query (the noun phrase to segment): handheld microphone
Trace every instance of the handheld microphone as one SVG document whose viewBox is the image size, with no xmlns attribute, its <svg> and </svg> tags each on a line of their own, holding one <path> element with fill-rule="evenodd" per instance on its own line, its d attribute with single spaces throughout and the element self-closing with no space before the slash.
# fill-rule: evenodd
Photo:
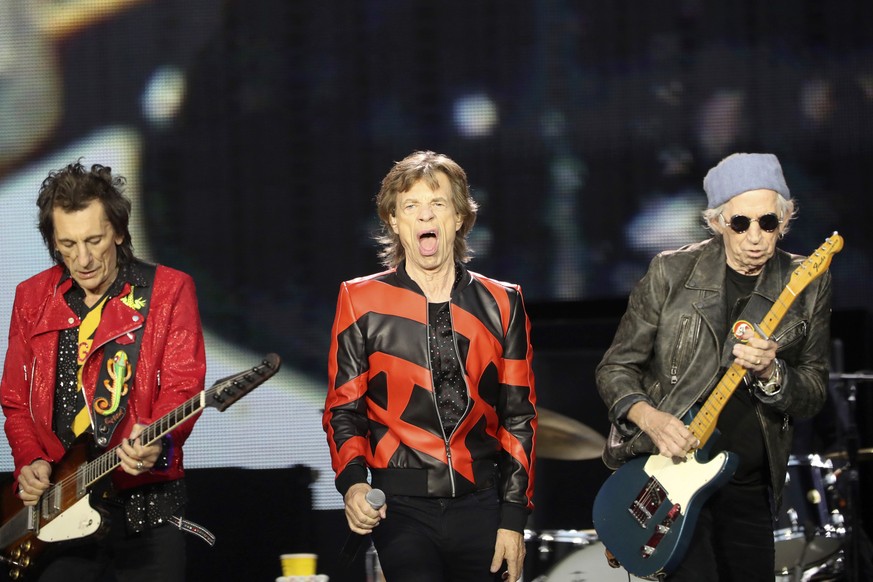
<svg viewBox="0 0 873 582">
<path fill-rule="evenodd" d="M 351 532 L 342 548 L 339 558 L 342 570 L 346 570 L 354 560 L 367 536 Z M 366 495 L 366 501 L 373 509 L 378 510 L 385 504 L 386 500 L 385 493 L 380 489 L 371 489 Z"/>
</svg>

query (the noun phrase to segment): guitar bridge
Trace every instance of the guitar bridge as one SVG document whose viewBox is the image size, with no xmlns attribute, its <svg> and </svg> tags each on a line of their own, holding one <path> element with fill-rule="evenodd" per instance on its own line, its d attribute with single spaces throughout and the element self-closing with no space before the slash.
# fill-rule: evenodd
<svg viewBox="0 0 873 582">
<path fill-rule="evenodd" d="M 657 525 L 653 534 L 647 542 L 641 549 L 640 554 L 643 559 L 650 557 L 656 550 L 663 537 L 670 532 L 673 523 L 680 514 L 682 510 L 678 504 L 674 504 L 661 523 Z"/>
<path fill-rule="evenodd" d="M 667 499 L 667 493 L 658 481 L 651 476 L 628 508 L 628 511 L 634 519 L 641 527 L 646 528 L 649 521 L 657 510 Z"/>
</svg>

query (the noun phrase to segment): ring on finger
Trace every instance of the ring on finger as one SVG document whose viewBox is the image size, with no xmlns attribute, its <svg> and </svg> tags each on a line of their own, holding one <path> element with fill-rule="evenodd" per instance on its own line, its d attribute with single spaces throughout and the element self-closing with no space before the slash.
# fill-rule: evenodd
<svg viewBox="0 0 873 582">
<path fill-rule="evenodd" d="M 759 358 L 756 363 L 756 365 L 761 365 L 762 361 L 760 358 Z"/>
<path fill-rule="evenodd" d="M 143 462 L 140 460 L 137 462 L 136 469 L 140 471 L 143 470 Z"/>
</svg>

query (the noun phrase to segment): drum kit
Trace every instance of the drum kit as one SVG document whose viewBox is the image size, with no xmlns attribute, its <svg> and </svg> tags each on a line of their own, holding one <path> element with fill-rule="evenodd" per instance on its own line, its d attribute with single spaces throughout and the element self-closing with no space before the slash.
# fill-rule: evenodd
<svg viewBox="0 0 873 582">
<path fill-rule="evenodd" d="M 852 565 L 847 563 L 847 551 L 853 542 L 853 524 L 849 522 L 858 511 L 851 485 L 857 483 L 857 470 L 852 466 L 860 461 L 873 460 L 873 448 L 857 448 L 849 452 L 843 451 L 822 455 L 790 456 L 783 502 L 774 530 L 776 565 L 774 582 L 857 582 L 868 578 L 851 573 Z M 608 564 L 602 543 L 593 529 L 525 531 L 526 553 L 523 582 L 580 582 L 585 581 L 622 582 L 644 580 Z M 600 458 L 605 438 L 582 423 L 541 407 L 538 411 L 537 457 L 546 459 L 583 460 Z"/>
<path fill-rule="evenodd" d="M 624 569 L 611 567 L 607 562 L 603 546 L 594 529 L 581 530 L 524 530 L 526 553 L 522 582 L 578 582 L 588 581 L 607 582 L 623 582 L 643 580 L 628 574 Z M 537 444 L 537 458 L 574 461 L 600 458 L 606 439 L 596 431 L 580 422 L 539 406 L 538 411 Z"/>
<path fill-rule="evenodd" d="M 790 456 L 782 509 L 778 515 L 774 535 L 775 539 L 777 580 L 787 582 L 799 582 L 814 579 L 818 581 L 844 580 L 843 550 L 847 537 L 846 521 L 842 511 L 846 503 L 837 482 L 842 469 L 835 469 L 831 458 L 813 454 L 804 456 Z"/>
<path fill-rule="evenodd" d="M 860 464 L 873 460 L 873 448 L 862 448 L 856 409 L 859 384 L 873 384 L 873 373 L 830 373 L 829 397 L 834 401 L 844 449 L 822 455 L 792 456 L 789 461 L 784 498 L 775 533 L 777 582 L 859 582 L 873 579 L 873 565 L 870 561 L 871 545 L 861 523 Z M 837 369 L 842 369 L 841 344 L 833 346 L 839 361 Z"/>
</svg>

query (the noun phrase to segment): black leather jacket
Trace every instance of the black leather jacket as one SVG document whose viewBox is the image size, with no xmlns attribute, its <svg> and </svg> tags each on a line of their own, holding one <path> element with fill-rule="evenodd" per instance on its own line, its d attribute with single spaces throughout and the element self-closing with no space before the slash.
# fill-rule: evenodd
<svg viewBox="0 0 873 582">
<path fill-rule="evenodd" d="M 519 286 L 494 281 L 455 264 L 461 275 L 451 295 L 451 315 L 455 344 L 469 399 L 467 410 L 452 433 L 445 435 L 433 390 L 429 356 L 427 299 L 401 263 L 396 269 L 341 284 L 329 357 L 329 387 L 322 424 L 328 436 L 337 488 L 343 495 L 352 484 L 366 481 L 369 468 L 373 486 L 395 495 L 454 497 L 496 486 L 500 497 L 502 514 L 501 527 L 522 532 L 532 506 L 534 433 L 536 428 L 535 395 L 529 323 Z"/>
<path fill-rule="evenodd" d="M 631 404 L 643 400 L 660 409 L 682 417 L 695 403 L 703 401 L 720 378 L 721 355 L 727 336 L 720 331 L 728 329 L 724 286 L 726 258 L 722 237 L 715 237 L 677 250 L 661 253 L 653 259 L 646 274 L 634 288 L 612 344 L 596 369 L 597 388 L 608 409 L 612 428 L 603 456 L 604 462 L 613 470 L 633 456 L 656 452 L 651 439 L 625 418 Z M 756 389 L 756 409 L 768 456 L 772 488 L 778 508 L 784 484 L 792 441 L 794 419 L 811 418 L 825 403 L 829 367 L 831 296 L 831 280 L 828 272 L 812 281 L 798 296 L 776 329 L 772 339 L 779 344 L 777 355 L 786 365 L 781 391 L 769 398 Z M 786 286 L 792 273 L 805 258 L 778 250 L 762 270 L 754 292 L 772 304 Z"/>
</svg>

